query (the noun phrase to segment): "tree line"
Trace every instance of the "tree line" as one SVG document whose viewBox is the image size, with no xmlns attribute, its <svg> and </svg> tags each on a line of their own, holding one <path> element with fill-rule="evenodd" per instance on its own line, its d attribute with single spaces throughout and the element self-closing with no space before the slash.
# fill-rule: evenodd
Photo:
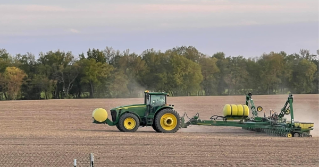
<svg viewBox="0 0 319 167">
<path fill-rule="evenodd" d="M 76 56 L 69 52 L 57 50 L 39 54 L 38 59 L 31 53 L 11 55 L 4 49 L 0 49 L 0 100 L 29 99 L 93 98 L 141 97 L 144 90 L 169 92 L 172 96 L 188 96 L 195 95 L 199 96 L 244 94 L 248 92 L 255 94 L 304 93 L 313 93 L 318 94 L 318 55 L 310 54 L 308 50 L 301 49 L 299 53 L 288 54 L 282 51 L 278 53 L 273 52 L 265 53 L 260 56 L 252 58 L 246 58 L 242 56 L 227 56 L 222 52 L 218 52 L 212 55 L 205 55 L 192 46 L 174 47 L 163 52 L 152 49 L 145 50 L 142 54 L 130 53 L 129 50 L 121 51 L 108 47 L 102 50 L 96 49 L 90 49 L 85 53 Z"/>
</svg>

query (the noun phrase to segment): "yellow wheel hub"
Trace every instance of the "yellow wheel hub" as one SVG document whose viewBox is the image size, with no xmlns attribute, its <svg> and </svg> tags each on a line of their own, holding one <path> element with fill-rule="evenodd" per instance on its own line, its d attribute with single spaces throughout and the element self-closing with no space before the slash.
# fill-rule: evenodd
<svg viewBox="0 0 319 167">
<path fill-rule="evenodd" d="M 129 130 L 131 130 L 135 128 L 136 126 L 136 122 L 133 118 L 129 117 L 125 119 L 124 122 L 124 127 Z"/>
<path fill-rule="evenodd" d="M 163 129 L 169 131 L 175 129 L 175 128 L 177 125 L 177 119 L 175 115 L 170 113 L 167 113 L 163 115 L 160 120 L 160 124 Z"/>
<path fill-rule="evenodd" d="M 289 137 L 292 137 L 292 135 L 293 134 L 289 133 L 288 132 L 287 137 L 291 138 Z"/>
<path fill-rule="evenodd" d="M 166 117 L 168 118 L 164 118 L 164 125 L 167 126 L 172 126 L 174 123 L 173 119 L 170 117 Z"/>
</svg>

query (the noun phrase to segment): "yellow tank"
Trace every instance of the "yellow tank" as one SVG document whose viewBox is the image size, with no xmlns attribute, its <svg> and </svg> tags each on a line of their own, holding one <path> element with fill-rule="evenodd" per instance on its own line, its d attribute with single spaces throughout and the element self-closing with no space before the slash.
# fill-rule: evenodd
<svg viewBox="0 0 319 167">
<path fill-rule="evenodd" d="M 237 105 L 237 115 L 243 115 L 244 113 L 244 109 L 243 105 Z"/>
<path fill-rule="evenodd" d="M 243 113 L 246 118 L 247 117 L 249 116 L 249 107 L 247 105 L 243 105 L 243 110 L 244 108 Z"/>
<path fill-rule="evenodd" d="M 98 108 L 96 109 L 92 112 L 92 116 L 94 119 L 95 120 L 98 122 L 103 122 L 107 119 L 108 115 L 106 110 L 102 108 Z"/>
<path fill-rule="evenodd" d="M 237 116 L 238 114 L 238 109 L 237 105 L 233 104 L 231 104 L 231 113 L 233 116 Z"/>
<path fill-rule="evenodd" d="M 231 108 L 230 104 L 226 104 L 223 109 L 224 116 L 232 115 L 231 112 Z"/>
<path fill-rule="evenodd" d="M 248 117 L 249 115 L 249 109 L 247 105 L 243 105 L 239 104 L 238 105 L 232 104 L 227 104 L 224 106 L 223 113 L 225 117 Z"/>
</svg>

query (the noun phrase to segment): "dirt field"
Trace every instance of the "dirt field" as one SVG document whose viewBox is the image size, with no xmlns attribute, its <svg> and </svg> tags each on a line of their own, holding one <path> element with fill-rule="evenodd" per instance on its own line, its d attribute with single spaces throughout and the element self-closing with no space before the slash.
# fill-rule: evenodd
<svg viewBox="0 0 319 167">
<path fill-rule="evenodd" d="M 155 133 L 152 128 L 147 127 L 141 128 L 135 133 L 121 133 L 116 128 L 104 125 L 92 124 L 91 112 L 96 108 L 101 107 L 108 110 L 117 106 L 144 102 L 139 98 L 133 99 L 102 99 L 68 100 L 20 101 L 0 101 L 0 166 L 72 166 L 73 159 L 77 159 L 80 166 L 88 166 L 88 157 L 90 152 L 95 154 L 95 166 L 206 166 L 319 166 L 319 137 L 305 138 L 289 138 L 275 137 L 231 127 L 213 127 L 193 126 L 173 134 L 165 134 Z M 215 114 L 222 115 L 222 107 L 227 103 L 243 104 L 246 96 L 236 96 L 220 97 L 169 97 L 168 102 L 175 105 L 176 110 L 181 114 L 185 112 L 191 117 L 199 111 L 201 119 L 206 119 Z M 314 135 L 318 134 L 319 95 L 294 95 L 294 102 L 295 120 L 302 121 L 315 122 L 315 130 Z M 270 108 L 279 111 L 287 99 L 288 95 L 275 95 L 273 96 L 253 96 L 256 106 L 260 105 L 268 112 Z"/>
</svg>

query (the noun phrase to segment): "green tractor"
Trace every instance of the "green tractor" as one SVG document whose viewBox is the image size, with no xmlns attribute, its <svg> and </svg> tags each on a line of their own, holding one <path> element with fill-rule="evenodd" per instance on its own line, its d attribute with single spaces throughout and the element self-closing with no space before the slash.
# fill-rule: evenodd
<svg viewBox="0 0 319 167">
<path fill-rule="evenodd" d="M 108 117 L 107 111 L 102 108 L 98 108 L 93 111 L 92 115 L 93 119 L 93 123 L 102 124 L 107 124 L 110 126 L 116 126 L 120 131 L 125 132 L 134 132 L 141 126 L 152 126 L 156 132 L 167 133 L 175 133 L 180 129 L 181 125 L 181 119 L 178 113 L 173 109 L 174 105 L 167 105 L 167 98 L 168 94 L 161 92 L 154 92 L 144 91 L 144 104 L 136 104 L 124 106 L 117 107 L 110 110 L 111 116 L 112 121 Z"/>
</svg>

